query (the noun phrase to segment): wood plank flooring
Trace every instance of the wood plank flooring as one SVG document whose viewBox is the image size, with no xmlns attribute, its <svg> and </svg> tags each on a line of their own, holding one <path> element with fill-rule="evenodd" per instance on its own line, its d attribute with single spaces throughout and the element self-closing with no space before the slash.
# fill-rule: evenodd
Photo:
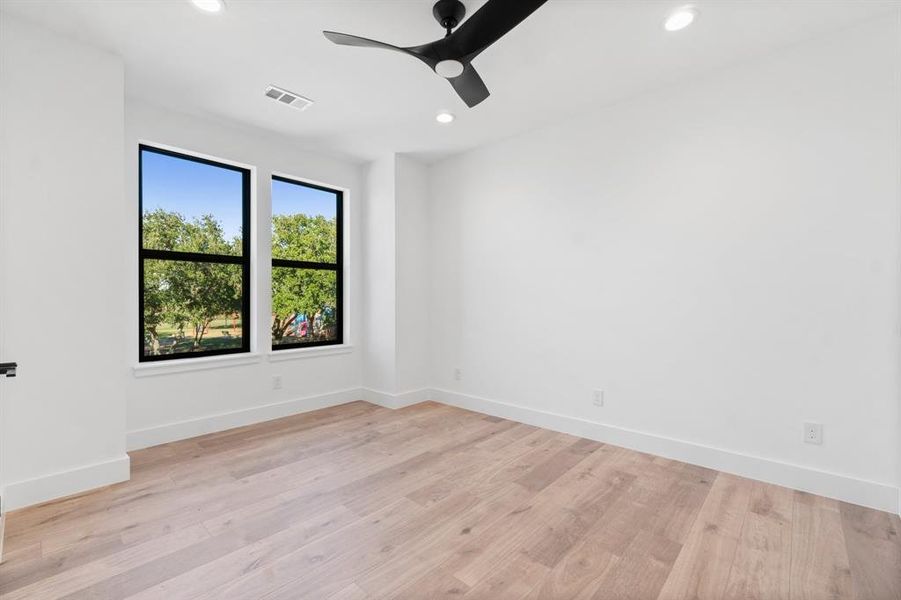
<svg viewBox="0 0 901 600">
<path fill-rule="evenodd" d="M 0 596 L 4 599 L 314 599 L 329 600 L 404 599 L 745 599 L 780 600 L 820 599 L 901 600 L 901 524 L 897 516 L 430 402 L 394 411 L 359 402 L 134 452 L 130 482 L 11 513 L 7 519 L 5 562 L 0 567 Z"/>
</svg>

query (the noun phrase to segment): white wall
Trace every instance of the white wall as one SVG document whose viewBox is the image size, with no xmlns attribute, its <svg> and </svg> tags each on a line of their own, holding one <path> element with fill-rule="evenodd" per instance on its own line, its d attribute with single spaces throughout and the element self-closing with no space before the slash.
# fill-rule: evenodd
<svg viewBox="0 0 901 600">
<path fill-rule="evenodd" d="M 901 474 L 901 417 L 899 413 L 899 293 L 901 122 L 901 37 L 897 19 L 886 19 L 748 63 L 453 158 L 434 167 L 431 174 L 432 291 L 431 295 L 432 377 L 439 399 L 586 432 L 604 438 L 895 511 Z M 822 447 L 801 442 L 803 421 L 824 423 Z M 605 390 L 606 406 L 595 409 L 590 398 L 594 387 Z M 453 380 L 454 367 L 463 369 L 462 382 Z"/>
<path fill-rule="evenodd" d="M 362 287 L 361 212 L 363 167 L 359 165 L 306 152 L 293 147 L 289 139 L 250 129 L 241 129 L 128 100 L 126 107 L 126 137 L 125 146 L 126 184 L 125 203 L 128 209 L 129 257 L 137 265 L 137 161 L 139 141 L 163 144 L 255 167 L 254 248 L 255 256 L 270 257 L 270 176 L 273 172 L 348 190 L 345 195 L 346 239 L 346 340 L 350 351 L 337 353 L 332 349 L 270 352 L 270 271 L 268 263 L 252 272 L 261 295 L 253 299 L 254 325 L 252 349 L 261 355 L 258 360 L 237 359 L 240 363 L 221 368 L 130 378 L 128 389 L 128 413 L 129 447 L 140 447 L 328 405 L 358 399 L 362 375 L 361 341 L 363 294 Z M 128 270 L 130 331 L 137 331 L 137 271 L 133 268 Z M 131 335 L 128 355 L 132 365 L 137 362 L 137 340 Z M 283 388 L 272 390 L 272 376 L 281 375 Z M 182 362 L 152 364 L 151 371 L 160 365 L 180 369 Z"/>
<path fill-rule="evenodd" d="M 398 155 L 396 163 L 396 241 L 397 247 L 396 270 L 396 319 L 397 391 L 402 393 L 420 390 L 429 385 L 429 336 L 428 332 L 429 272 L 428 256 L 429 238 L 428 207 L 428 173 L 425 166 L 406 156 Z"/>
<path fill-rule="evenodd" d="M 125 454 L 125 397 L 128 374 L 128 350 L 135 346 L 122 332 L 132 331 L 124 299 L 130 291 L 132 232 L 123 225 L 129 222 L 127 205 L 123 201 L 123 65 L 120 58 L 63 38 L 0 12 L 0 275 L 0 357 L 20 362 L 19 377 L 0 381 L 0 451 L 5 507 L 12 508 L 128 478 L 128 458 Z"/>
<path fill-rule="evenodd" d="M 396 275 L 395 254 L 396 227 L 395 222 L 395 155 L 389 154 L 369 164 L 366 173 L 366 202 L 363 215 L 364 241 L 364 344 L 365 350 L 363 382 L 366 387 L 381 392 L 394 393 L 396 381 L 395 328 Z"/>
<path fill-rule="evenodd" d="M 364 310 L 365 334 L 364 382 L 366 399 L 394 407 L 425 399 L 428 383 L 428 180 L 426 167 L 409 157 L 392 153 L 372 162 L 367 169 L 367 199 L 364 217 L 364 283 L 366 302 Z"/>
</svg>

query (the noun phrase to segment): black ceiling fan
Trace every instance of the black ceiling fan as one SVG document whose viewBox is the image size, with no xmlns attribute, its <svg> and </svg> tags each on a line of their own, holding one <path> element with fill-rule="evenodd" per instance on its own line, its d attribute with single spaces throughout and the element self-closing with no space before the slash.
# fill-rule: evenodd
<svg viewBox="0 0 901 600">
<path fill-rule="evenodd" d="M 539 8 L 546 0 L 489 0 L 454 32 L 465 14 L 465 7 L 460 0 L 438 0 L 433 7 L 433 15 L 447 32 L 444 38 L 420 46 L 402 47 L 343 33 L 324 31 L 324 36 L 336 44 L 352 46 L 380 48 L 404 53 L 419 59 L 441 76 L 447 79 L 458 94 L 469 107 L 474 107 L 490 95 L 487 87 L 471 63 L 473 59 Z"/>
</svg>

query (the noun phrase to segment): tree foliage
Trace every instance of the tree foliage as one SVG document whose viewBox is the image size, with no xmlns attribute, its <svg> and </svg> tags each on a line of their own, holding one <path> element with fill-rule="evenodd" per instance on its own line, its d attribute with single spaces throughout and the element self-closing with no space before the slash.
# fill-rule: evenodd
<svg viewBox="0 0 901 600">
<path fill-rule="evenodd" d="M 235 314 L 241 311 L 241 265 L 148 259 L 144 263 L 144 324 L 151 354 L 161 353 L 160 331 L 165 325 L 177 327 L 179 337 L 190 335 L 191 347 L 195 351 L 202 348 L 204 337 L 213 320 Z M 272 338 L 277 343 L 285 339 L 301 315 L 306 321 L 309 340 L 327 337 L 335 324 L 336 306 L 336 271 L 274 267 L 272 271 Z M 143 247 L 150 249 L 229 255 L 241 255 L 241 236 L 227 241 L 220 225 L 211 214 L 189 220 L 179 213 L 157 209 L 143 214 Z M 337 260 L 336 220 L 317 215 L 294 214 L 273 216 L 272 250 L 274 258 L 335 264 Z"/>
<path fill-rule="evenodd" d="M 292 214 L 290 215 L 272 215 L 272 258 L 325 263 L 337 263 L 337 246 L 336 219 L 328 219 L 321 215 Z"/>
<path fill-rule="evenodd" d="M 285 337 L 299 316 L 303 316 L 308 324 L 308 336 L 323 337 L 334 323 L 336 304 L 336 272 L 328 270 L 302 269 L 283 267 L 273 267 L 272 278 L 272 337 L 277 343 Z M 317 215 L 293 214 L 291 215 L 273 215 L 272 249 L 274 258 L 334 264 L 337 260 L 336 220 Z"/>
<path fill-rule="evenodd" d="M 148 259 L 144 261 L 144 322 L 152 353 L 159 353 L 160 344 L 158 330 L 162 323 L 175 324 L 183 335 L 186 328 L 190 328 L 193 349 L 198 351 L 210 324 L 215 318 L 239 312 L 241 308 L 241 284 L 242 270 L 241 265 Z M 158 209 L 143 215 L 144 247 L 152 249 L 234 255 L 241 253 L 241 236 L 229 241 L 225 240 L 221 225 L 209 214 L 189 221 L 178 213 Z"/>
<path fill-rule="evenodd" d="M 151 260 L 144 263 L 144 327 L 149 338 L 151 354 L 159 354 L 160 343 L 158 329 L 166 318 L 168 297 L 165 288 L 165 276 L 159 262 Z"/>
</svg>

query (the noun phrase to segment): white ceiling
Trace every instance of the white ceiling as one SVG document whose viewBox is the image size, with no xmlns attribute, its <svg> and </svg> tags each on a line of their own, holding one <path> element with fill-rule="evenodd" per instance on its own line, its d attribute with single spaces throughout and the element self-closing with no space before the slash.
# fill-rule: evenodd
<svg viewBox="0 0 901 600">
<path fill-rule="evenodd" d="M 336 46 L 322 37 L 322 29 L 336 30 L 405 46 L 428 42 L 444 34 L 431 15 L 432 0 L 228 0 L 228 11 L 216 16 L 197 11 L 187 0 L 1 0 L 2 9 L 111 50 L 125 58 L 128 96 L 182 111 L 273 130 L 294 138 L 303 146 L 363 161 L 387 151 L 409 152 L 431 160 L 545 124 L 595 105 L 614 102 L 639 93 L 898 10 L 898 0 L 702 0 L 693 3 L 702 11 L 695 26 L 670 34 L 661 27 L 666 14 L 684 1 L 632 0 L 551 0 L 473 62 L 493 94 L 475 109 L 468 109 L 445 82 L 417 60 L 393 52 Z M 264 97 L 263 90 L 270 83 L 315 99 L 316 105 L 301 113 Z M 433 117 L 439 109 L 451 109 L 459 118 L 450 126 L 438 126 Z M 464 0 L 471 15 L 485 0 Z"/>
</svg>

